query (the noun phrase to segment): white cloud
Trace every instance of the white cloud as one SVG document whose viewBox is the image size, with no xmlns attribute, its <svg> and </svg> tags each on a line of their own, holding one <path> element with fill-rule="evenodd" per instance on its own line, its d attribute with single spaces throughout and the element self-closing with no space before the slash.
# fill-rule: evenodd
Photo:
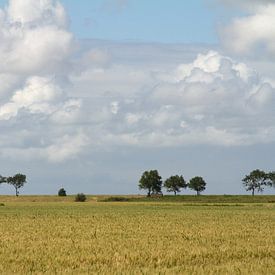
<svg viewBox="0 0 275 275">
<path fill-rule="evenodd" d="M 257 6 L 253 12 L 253 14 L 238 18 L 235 18 L 230 25 L 224 28 L 221 33 L 222 40 L 225 47 L 235 53 L 242 55 L 253 55 L 258 54 L 262 56 L 275 56 L 275 27 L 274 29 L 275 21 L 275 1 L 274 4 L 264 5 L 264 4 Z"/>
<path fill-rule="evenodd" d="M 43 77 L 32 77 L 27 80 L 25 87 L 21 90 L 16 91 L 12 97 L 9 102 L 0 107 L 0 120 L 8 120 L 11 118 L 16 116 L 21 109 L 25 109 L 34 114 L 37 113 L 50 114 L 54 112 L 56 108 L 54 105 L 62 96 L 62 90 L 58 86 L 53 84 L 51 79 Z"/>
<path fill-rule="evenodd" d="M 89 139 L 84 133 L 79 133 L 72 136 L 66 135 L 60 137 L 51 142 L 51 144 L 49 145 L 37 147 L 31 146 L 26 148 L 18 147 L 10 147 L 6 146 L 6 147 L 2 149 L 0 156 L 5 158 L 31 160 L 47 160 L 51 162 L 57 163 L 62 162 L 69 159 L 73 159 L 77 157 L 89 143 Z"/>
<path fill-rule="evenodd" d="M 19 155 L 36 157 L 41 156 L 51 161 L 64 160 L 80 151 L 84 140 L 67 128 L 60 131 L 55 125 L 62 124 L 72 124 L 76 122 L 79 116 L 79 111 L 81 107 L 81 100 L 74 97 L 69 97 L 64 89 L 69 84 L 65 77 L 70 68 L 70 60 L 74 46 L 73 35 L 67 29 L 68 22 L 66 13 L 59 1 L 51 0 L 10 0 L 5 10 L 0 10 L 0 78 L 3 82 L 0 89 L 0 126 L 10 129 L 4 133 L 0 145 L 3 154 L 12 156 L 13 152 L 17 152 Z M 6 139 L 4 135 L 13 136 L 11 140 Z M 14 129 L 18 130 L 15 139 Z M 53 157 L 53 151 L 58 153 Z"/>
<path fill-rule="evenodd" d="M 10 0 L 9 5 L 7 9 L 7 14 L 8 18 L 11 23 L 19 23 L 23 25 L 30 24 L 34 25 L 35 24 L 48 24 L 46 25 L 52 24 L 56 26 L 62 27 L 66 27 L 67 23 L 67 16 L 63 6 L 57 1 L 49 0 Z"/>
<path fill-rule="evenodd" d="M 47 147 L 42 151 L 50 161 L 56 162 L 60 162 L 74 157 L 81 153 L 82 149 L 89 144 L 89 140 L 87 136 L 84 134 L 79 134 L 73 137 L 66 135 L 61 138 L 57 140 L 56 140 L 54 144 Z"/>
<path fill-rule="evenodd" d="M 58 71 L 65 64 L 63 64 L 70 54 L 73 47 L 73 37 L 71 33 L 67 31 L 66 26 L 65 12 L 60 3 L 50 0 L 15 0 L 10 1 L 6 12 L 1 9 L 0 16 L 0 66 L 1 72 L 9 73 L 32 74 L 37 74 L 40 72 L 48 72 L 53 73 Z"/>
<path fill-rule="evenodd" d="M 275 142 L 275 118 L 275 79 L 263 77 L 243 62 L 237 62 L 215 50 L 178 45 L 131 44 L 115 42 L 111 43 L 94 41 L 90 44 L 86 41 L 79 42 L 79 52 L 73 55 L 73 37 L 66 27 L 66 14 L 59 2 L 47 0 L 19 1 L 18 7 L 13 0 L 7 10 L 0 11 L 0 78 L 4 83 L 0 89 L 0 149 L 2 157 L 32 159 L 45 159 L 51 162 L 60 162 L 97 151 L 112 150 L 120 146 L 131 146 L 140 148 L 174 146 L 184 146 L 192 144 L 201 144 L 230 146 Z"/>
<path fill-rule="evenodd" d="M 116 118 L 116 127 L 114 128 L 112 116 L 102 122 L 101 130 L 104 141 L 125 144 L 130 144 L 138 146 L 178 146 L 190 144 L 216 144 L 228 146 L 250 144 L 275 141 L 274 127 L 271 122 L 275 117 L 274 107 L 275 99 L 275 90 L 273 85 L 242 63 L 235 62 L 230 58 L 223 56 L 216 52 L 211 51 L 206 54 L 201 54 L 191 63 L 179 65 L 177 69 L 168 73 L 170 77 L 164 77 L 164 81 L 146 93 L 138 93 L 133 101 L 127 102 L 127 95 L 122 95 L 119 100 L 120 104 L 120 118 Z"/>
</svg>

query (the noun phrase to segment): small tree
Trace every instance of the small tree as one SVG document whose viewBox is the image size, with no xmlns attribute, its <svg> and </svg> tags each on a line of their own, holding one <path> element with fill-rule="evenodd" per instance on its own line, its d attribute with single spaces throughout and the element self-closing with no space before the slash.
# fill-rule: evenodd
<svg viewBox="0 0 275 275">
<path fill-rule="evenodd" d="M 67 196 L 66 191 L 64 188 L 60 188 L 62 189 L 59 189 L 58 194 L 58 196 Z"/>
<path fill-rule="evenodd" d="M 161 176 L 159 176 L 159 174 L 157 170 L 151 170 L 149 171 L 145 171 L 141 177 L 139 181 L 139 188 L 142 189 L 148 190 L 147 195 L 149 198 L 153 192 L 157 194 L 161 193 L 162 183 Z"/>
<path fill-rule="evenodd" d="M 198 196 L 199 194 L 200 196 L 200 193 L 206 189 L 206 183 L 202 177 L 197 176 L 197 177 L 192 178 L 189 183 L 188 186 L 191 189 L 196 191 Z"/>
<path fill-rule="evenodd" d="M 167 190 L 167 192 L 174 192 L 175 196 L 178 192 L 180 192 L 181 187 L 182 188 L 186 188 L 187 186 L 187 185 L 182 175 L 181 176 L 175 175 L 176 176 L 172 176 L 164 181 L 164 186 Z"/>
<path fill-rule="evenodd" d="M 252 196 L 254 196 L 255 192 L 256 189 L 258 193 L 259 192 L 262 192 L 264 188 L 264 186 L 268 184 L 268 173 L 267 175 L 264 171 L 257 169 L 255 170 L 253 170 L 250 174 L 245 176 L 242 181 L 246 189 L 246 191 L 252 191 Z"/>
<path fill-rule="evenodd" d="M 15 192 L 16 196 L 19 196 L 19 189 L 24 186 L 24 185 L 26 182 L 26 175 L 24 175 L 19 173 L 17 174 L 12 177 L 8 177 L 7 179 L 7 183 L 13 185 L 15 189 Z"/>
<path fill-rule="evenodd" d="M 81 193 L 78 193 L 75 198 L 75 202 L 85 202 L 87 198 L 86 198 L 85 194 Z"/>
</svg>

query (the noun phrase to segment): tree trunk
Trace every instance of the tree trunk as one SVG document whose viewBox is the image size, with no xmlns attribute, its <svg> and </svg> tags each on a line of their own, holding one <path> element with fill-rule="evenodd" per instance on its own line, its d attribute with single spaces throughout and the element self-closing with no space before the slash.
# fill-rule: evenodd
<svg viewBox="0 0 275 275">
<path fill-rule="evenodd" d="M 16 186 L 15 189 L 16 193 L 15 191 L 17 198 L 19 194 L 18 189 Z"/>
<path fill-rule="evenodd" d="M 201 195 L 200 194 L 199 190 L 198 192 L 197 190 L 197 196 Z"/>
<path fill-rule="evenodd" d="M 176 191 L 174 191 L 174 195 L 176 196 Z"/>
<path fill-rule="evenodd" d="M 252 196 L 254 196 L 255 191 L 254 187 L 252 190 Z"/>
</svg>

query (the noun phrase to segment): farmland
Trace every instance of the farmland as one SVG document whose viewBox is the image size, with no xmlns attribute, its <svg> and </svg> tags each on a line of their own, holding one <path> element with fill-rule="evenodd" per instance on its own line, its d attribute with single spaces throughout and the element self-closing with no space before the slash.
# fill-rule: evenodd
<svg viewBox="0 0 275 275">
<path fill-rule="evenodd" d="M 253 203 L 247 202 L 248 197 L 231 197 L 231 201 L 227 198 L 220 204 L 217 197 L 201 196 L 196 203 L 195 197 L 190 196 L 173 198 L 169 196 L 159 200 L 147 200 L 142 197 L 132 197 L 126 202 L 103 202 L 105 197 L 89 197 L 86 203 L 74 203 L 72 197 L 60 198 L 53 196 L 23 196 L 18 198 L 5 196 L 0 197 L 0 201 L 5 205 L 0 207 L 0 274 L 7 274 L 71 273 L 130 274 L 191 274 L 275 274 L 275 211 L 274 196 L 255 196 Z"/>
</svg>

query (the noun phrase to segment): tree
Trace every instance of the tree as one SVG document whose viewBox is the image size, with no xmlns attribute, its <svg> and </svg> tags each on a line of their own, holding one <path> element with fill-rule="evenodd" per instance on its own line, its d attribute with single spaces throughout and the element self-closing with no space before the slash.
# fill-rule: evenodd
<svg viewBox="0 0 275 275">
<path fill-rule="evenodd" d="M 58 194 L 58 196 L 67 196 L 66 191 L 64 188 L 60 188 L 62 189 L 59 189 Z"/>
<path fill-rule="evenodd" d="M 145 171 L 142 175 L 139 181 L 139 188 L 142 189 L 148 190 L 147 196 L 150 197 L 152 193 L 158 194 L 161 193 L 162 184 L 161 175 L 160 177 L 157 170 L 151 170 L 149 171 Z"/>
<path fill-rule="evenodd" d="M 267 185 L 275 187 L 275 171 L 271 171 L 273 172 L 269 172 L 267 175 Z"/>
<path fill-rule="evenodd" d="M 0 175 L 0 184 L 6 182 L 7 182 L 7 178 Z"/>
<path fill-rule="evenodd" d="M 264 188 L 263 187 L 268 184 L 268 174 L 261 170 L 257 169 L 255 170 L 253 170 L 250 174 L 245 176 L 242 181 L 246 189 L 246 191 L 252 191 L 252 196 L 254 196 L 255 192 L 256 189 L 258 193 L 259 192 L 262 192 Z"/>
<path fill-rule="evenodd" d="M 197 176 L 197 177 L 192 178 L 189 182 L 188 187 L 191 189 L 196 191 L 198 196 L 199 194 L 200 196 L 200 193 L 206 189 L 206 183 L 202 177 Z"/>
<path fill-rule="evenodd" d="M 19 173 L 17 174 L 12 177 L 8 177 L 7 179 L 7 183 L 13 185 L 15 189 L 15 193 L 17 197 L 19 194 L 19 190 L 17 189 L 19 189 L 24 186 L 24 185 L 26 182 L 26 175 L 20 174 Z"/>
<path fill-rule="evenodd" d="M 169 177 L 171 178 L 166 179 L 164 183 L 164 187 L 166 188 L 168 192 L 174 192 L 175 196 L 178 192 L 180 192 L 181 187 L 182 188 L 186 188 L 187 186 L 187 185 L 183 177 L 184 176 L 179 176 L 177 175 L 173 176 Z"/>
</svg>

